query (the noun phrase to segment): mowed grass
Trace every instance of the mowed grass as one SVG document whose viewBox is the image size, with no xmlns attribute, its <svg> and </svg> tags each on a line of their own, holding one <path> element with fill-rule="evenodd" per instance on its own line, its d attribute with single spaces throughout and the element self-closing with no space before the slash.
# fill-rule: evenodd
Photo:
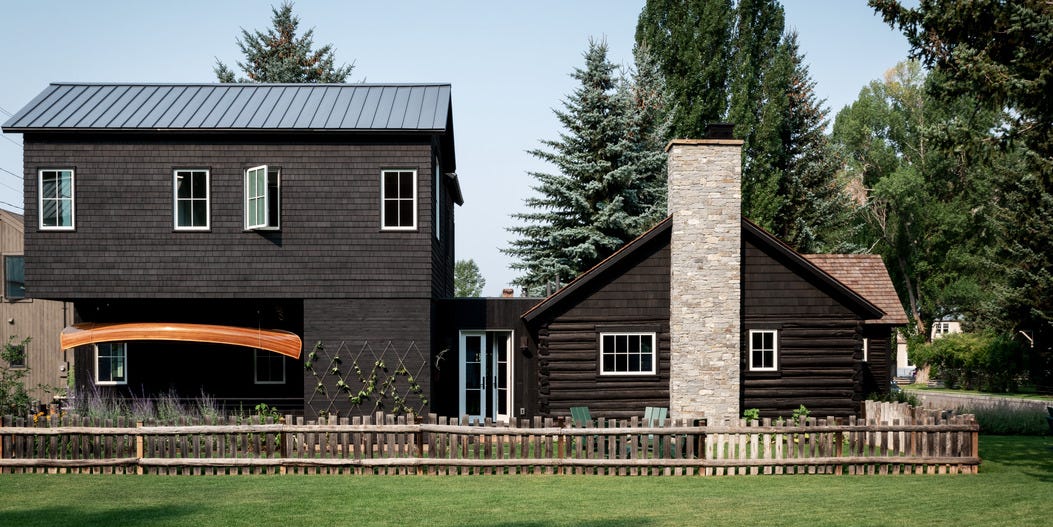
<svg viewBox="0 0 1053 527">
<path fill-rule="evenodd" d="M 840 526 L 852 525 L 999 526 L 1049 525 L 1053 514 L 1053 437 L 981 437 L 981 452 L 984 462 L 979 475 L 937 476 L 768 476 L 691 477 L 517 476 L 208 476 L 0 475 L 0 526 L 125 525 L 176 526 L 214 526 L 435 525 L 463 526 L 480 525 L 519 526 L 574 525 L 584 526 L 773 525 Z"/>
</svg>

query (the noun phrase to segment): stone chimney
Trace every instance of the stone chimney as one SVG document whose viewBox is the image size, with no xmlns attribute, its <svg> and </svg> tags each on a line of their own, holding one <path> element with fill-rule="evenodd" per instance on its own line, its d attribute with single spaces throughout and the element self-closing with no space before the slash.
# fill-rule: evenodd
<svg viewBox="0 0 1053 527">
<path fill-rule="evenodd" d="M 690 419 L 706 419 L 711 425 L 740 417 L 741 151 L 742 142 L 707 131 L 707 139 L 684 139 L 671 141 L 668 146 L 668 209 L 672 216 L 670 316 L 671 348 L 670 371 L 670 417 Z"/>
</svg>

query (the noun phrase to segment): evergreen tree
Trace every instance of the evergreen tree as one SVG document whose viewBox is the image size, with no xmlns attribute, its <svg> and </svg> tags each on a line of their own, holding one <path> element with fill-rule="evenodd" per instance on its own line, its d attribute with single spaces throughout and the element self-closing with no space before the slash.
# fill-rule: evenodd
<svg viewBox="0 0 1053 527">
<path fill-rule="evenodd" d="M 454 272 L 455 297 L 478 297 L 481 295 L 486 282 L 480 271 L 478 266 L 473 259 L 456 261 Z"/>
<path fill-rule="evenodd" d="M 515 283 L 526 287 L 531 294 L 537 294 L 552 282 L 565 283 L 594 265 L 651 226 L 665 213 L 661 198 L 664 175 L 664 153 L 654 149 L 650 113 L 634 111 L 634 105 L 652 105 L 654 100 L 634 91 L 615 75 L 615 66 L 608 61 L 606 43 L 591 41 L 585 56 L 585 67 L 576 69 L 572 75 L 581 84 L 564 102 L 564 110 L 554 110 L 564 129 L 558 140 L 541 140 L 544 149 L 534 149 L 529 153 L 559 169 L 557 173 L 530 173 L 536 179 L 535 196 L 524 200 L 530 211 L 513 215 L 523 224 L 509 229 L 516 237 L 504 251 L 518 259 L 511 266 L 523 272 Z"/>
<path fill-rule="evenodd" d="M 353 64 L 336 67 L 333 47 L 329 44 L 313 51 L 313 27 L 297 37 L 300 19 L 292 14 L 292 2 L 285 2 L 278 8 L 272 7 L 272 27 L 263 32 L 258 30 L 252 33 L 242 28 L 242 37 L 237 39 L 238 47 L 246 58 L 245 62 L 237 62 L 237 66 L 248 76 L 235 80 L 235 73 L 222 62 L 217 59 L 214 71 L 219 82 L 300 83 L 344 83 L 353 69 Z"/>
</svg>

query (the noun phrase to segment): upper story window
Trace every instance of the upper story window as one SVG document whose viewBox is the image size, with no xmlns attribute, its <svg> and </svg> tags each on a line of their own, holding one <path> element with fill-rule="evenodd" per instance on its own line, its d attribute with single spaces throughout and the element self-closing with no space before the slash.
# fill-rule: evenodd
<svg viewBox="0 0 1053 527">
<path fill-rule="evenodd" d="M 210 215 L 209 202 L 209 171 L 202 169 L 174 170 L 174 190 L 175 200 L 174 225 L 176 230 L 209 230 L 209 219 Z"/>
<path fill-rule="evenodd" d="M 122 342 L 114 342 L 112 343 L 99 343 L 95 345 L 96 385 L 110 385 L 127 384 L 127 344 Z"/>
<path fill-rule="evenodd" d="M 263 165 L 247 169 L 245 173 L 245 228 L 254 230 L 271 229 L 278 229 L 280 225 L 280 169 Z"/>
<path fill-rule="evenodd" d="M 601 375 L 631 375 L 656 374 L 655 333 L 600 333 L 601 349 Z"/>
<path fill-rule="evenodd" d="M 749 367 L 750 371 L 776 371 L 778 367 L 778 355 L 777 330 L 749 330 Z"/>
<path fill-rule="evenodd" d="M 436 158 L 433 164 L 434 188 L 434 207 L 435 217 L 433 230 L 436 239 L 441 241 L 441 212 L 442 208 L 441 179 L 440 165 L 438 159 Z"/>
<path fill-rule="evenodd" d="M 5 280 L 4 297 L 8 300 L 13 300 L 25 298 L 24 270 L 24 256 L 20 255 L 8 255 L 4 257 L 4 276 Z"/>
<path fill-rule="evenodd" d="M 417 174 L 415 170 L 383 170 L 381 176 L 381 225 L 384 230 L 411 230 L 416 229 L 417 217 L 417 209 L 416 186 Z"/>
<path fill-rule="evenodd" d="M 74 230 L 74 171 L 70 169 L 45 169 L 39 171 L 39 209 L 40 213 L 39 224 L 41 230 Z"/>
</svg>

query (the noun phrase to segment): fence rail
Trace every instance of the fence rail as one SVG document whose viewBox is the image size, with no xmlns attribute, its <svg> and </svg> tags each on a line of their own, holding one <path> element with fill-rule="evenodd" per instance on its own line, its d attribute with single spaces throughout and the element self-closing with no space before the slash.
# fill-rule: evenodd
<svg viewBox="0 0 1053 527">
<path fill-rule="evenodd" d="M 574 474 L 637 475 L 829 474 L 916 474 L 975 473 L 978 466 L 978 426 L 970 415 L 940 419 L 930 416 L 903 422 L 880 423 L 862 420 L 809 419 L 799 424 L 766 421 L 694 427 L 669 419 L 661 426 L 646 426 L 637 418 L 621 421 L 599 419 L 590 427 L 575 427 L 560 420 L 538 418 L 505 424 L 430 416 L 424 421 L 379 414 L 373 417 L 331 418 L 308 423 L 290 416 L 277 423 L 230 419 L 201 423 L 133 423 L 123 420 L 101 422 L 68 417 L 33 420 L 5 418 L 0 429 L 0 473 L 240 474 Z"/>
</svg>

